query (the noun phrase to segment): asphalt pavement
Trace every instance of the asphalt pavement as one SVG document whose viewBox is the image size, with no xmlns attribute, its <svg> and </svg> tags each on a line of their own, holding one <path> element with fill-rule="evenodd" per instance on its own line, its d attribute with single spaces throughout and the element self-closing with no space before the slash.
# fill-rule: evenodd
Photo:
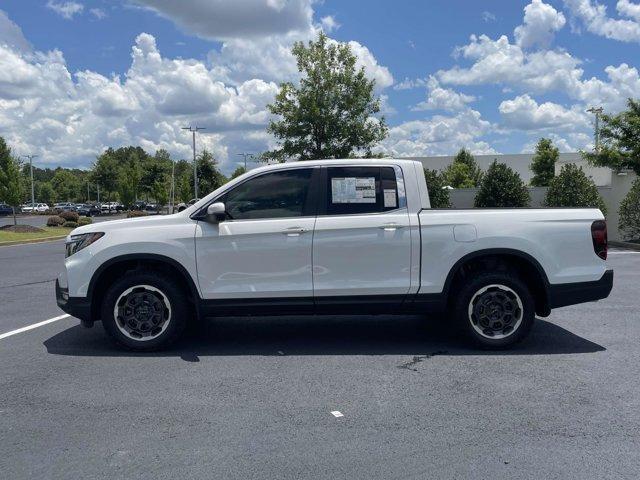
<svg viewBox="0 0 640 480">
<path fill-rule="evenodd" d="M 365 479 L 417 478 L 638 479 L 640 474 L 640 252 L 612 252 L 609 263 L 615 270 L 614 290 L 607 300 L 555 310 L 549 318 L 537 320 L 531 336 L 514 350 L 490 353 L 471 349 L 449 333 L 444 323 L 411 316 L 225 318 L 210 321 L 165 353 L 137 354 L 120 350 L 108 340 L 100 324 L 86 330 L 70 317 L 0 339 L 0 466 L 2 478 L 163 479 L 334 478 Z M 0 335 L 63 314 L 55 305 L 52 281 L 63 261 L 62 241 L 0 248 Z"/>
</svg>

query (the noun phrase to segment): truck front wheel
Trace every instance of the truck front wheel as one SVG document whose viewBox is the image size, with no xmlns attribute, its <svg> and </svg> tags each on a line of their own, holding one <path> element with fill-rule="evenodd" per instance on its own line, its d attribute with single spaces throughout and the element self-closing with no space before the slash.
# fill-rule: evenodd
<svg viewBox="0 0 640 480">
<path fill-rule="evenodd" d="M 454 314 L 456 321 L 463 332 L 477 345 L 487 348 L 504 348 L 512 345 L 520 341 L 527 336 L 531 329 L 535 318 L 535 310 L 534 301 L 528 287 L 514 274 L 507 272 L 503 273 L 487 273 L 479 274 L 463 285 L 454 303 Z"/>
<path fill-rule="evenodd" d="M 108 334 L 120 344 L 130 349 L 141 351 L 157 350 L 168 346 L 178 338 L 184 330 L 189 309 L 185 293 L 166 275 L 160 272 L 135 270 L 126 273 L 111 285 L 104 296 L 101 312 L 103 325 Z"/>
</svg>

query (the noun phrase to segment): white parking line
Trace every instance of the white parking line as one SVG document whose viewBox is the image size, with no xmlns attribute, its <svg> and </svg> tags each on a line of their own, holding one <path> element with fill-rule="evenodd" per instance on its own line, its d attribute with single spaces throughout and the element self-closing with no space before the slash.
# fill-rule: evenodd
<svg viewBox="0 0 640 480">
<path fill-rule="evenodd" d="M 65 314 L 50 319 L 39 322 L 34 324 L 1 334 L 0 335 L 0 340 L 23 332 L 31 330 L 50 323 L 66 318 L 71 316 L 69 314 Z"/>
<path fill-rule="evenodd" d="M 331 411 L 330 413 L 335 417 L 337 418 L 345 416 L 339 411 Z"/>
<path fill-rule="evenodd" d="M 609 250 L 608 255 L 613 255 L 630 254 L 640 254 L 640 251 L 610 251 Z"/>
</svg>

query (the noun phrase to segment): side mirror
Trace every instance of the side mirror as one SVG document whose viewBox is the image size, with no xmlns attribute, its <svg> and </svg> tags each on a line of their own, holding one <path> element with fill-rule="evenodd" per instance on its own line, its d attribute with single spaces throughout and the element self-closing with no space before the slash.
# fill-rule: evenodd
<svg viewBox="0 0 640 480">
<path fill-rule="evenodd" d="M 226 211 L 224 202 L 217 202 L 208 206 L 207 211 L 207 217 L 216 223 L 225 220 L 226 216 Z"/>
</svg>

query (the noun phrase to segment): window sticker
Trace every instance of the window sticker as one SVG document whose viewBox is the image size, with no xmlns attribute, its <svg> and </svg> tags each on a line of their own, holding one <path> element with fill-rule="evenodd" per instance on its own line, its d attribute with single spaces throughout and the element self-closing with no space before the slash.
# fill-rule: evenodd
<svg viewBox="0 0 640 480">
<path fill-rule="evenodd" d="M 387 208 L 395 208 L 397 207 L 396 196 L 396 190 L 394 189 L 384 189 L 384 207 Z"/>
<path fill-rule="evenodd" d="M 376 203 L 375 177 L 339 177 L 331 179 L 332 195 L 332 203 L 336 204 L 351 203 Z"/>
</svg>

